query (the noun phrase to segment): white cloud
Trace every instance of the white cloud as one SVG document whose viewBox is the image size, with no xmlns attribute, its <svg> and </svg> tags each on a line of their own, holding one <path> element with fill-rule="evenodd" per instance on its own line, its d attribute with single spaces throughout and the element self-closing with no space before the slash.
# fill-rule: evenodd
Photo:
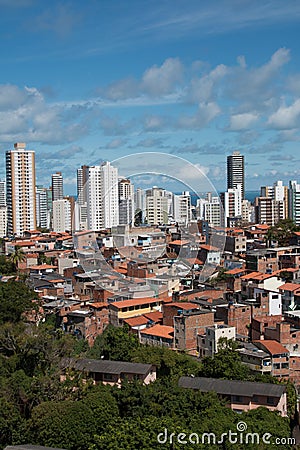
<svg viewBox="0 0 300 450">
<path fill-rule="evenodd" d="M 291 129 L 295 128 L 299 125 L 300 113 L 300 99 L 297 99 L 292 105 L 288 106 L 283 105 L 279 107 L 279 109 L 269 117 L 268 121 L 268 125 L 277 129 Z"/>
<path fill-rule="evenodd" d="M 151 67 L 145 71 L 142 78 L 141 87 L 142 91 L 155 96 L 168 94 L 173 91 L 176 86 L 181 82 L 183 73 L 183 66 L 178 58 L 170 58 L 165 60 L 163 64 L 160 67 L 155 65 Z"/>
<path fill-rule="evenodd" d="M 207 103 L 200 103 L 197 113 L 193 115 L 188 116 L 184 115 L 179 118 L 177 124 L 180 128 L 193 129 L 199 129 L 203 128 L 211 122 L 216 116 L 220 114 L 221 110 L 217 104 L 213 102 Z"/>
<path fill-rule="evenodd" d="M 217 66 L 207 74 L 199 78 L 192 79 L 188 92 L 187 97 L 188 101 L 195 103 L 208 101 L 212 99 L 215 89 L 218 84 L 224 77 L 228 73 L 228 69 L 225 65 L 221 64 Z"/>
<path fill-rule="evenodd" d="M 254 113 L 244 113 L 240 114 L 236 114 L 231 116 L 230 119 L 230 124 L 229 129 L 232 131 L 236 131 L 245 130 L 250 128 L 256 123 L 259 118 L 259 115 Z"/>
</svg>

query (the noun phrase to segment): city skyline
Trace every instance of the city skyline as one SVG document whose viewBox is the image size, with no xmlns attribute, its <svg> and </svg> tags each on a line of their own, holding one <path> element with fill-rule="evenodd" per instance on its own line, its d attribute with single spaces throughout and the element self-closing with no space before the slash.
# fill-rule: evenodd
<svg viewBox="0 0 300 450">
<path fill-rule="evenodd" d="M 50 7 L 34 0 L 1 0 L 2 58 L 0 96 L 1 133 L 0 144 L 2 161 L 13 142 L 24 142 L 36 151 L 37 184 L 49 185 L 52 173 L 63 172 L 65 194 L 76 194 L 76 170 L 83 165 L 94 165 L 130 154 L 147 151 L 175 154 L 200 167 L 220 192 L 225 189 L 226 157 L 234 151 L 240 151 L 245 157 L 246 192 L 278 180 L 288 181 L 300 179 L 300 160 L 298 156 L 300 112 L 300 64 L 297 45 L 299 35 L 300 5 L 291 1 L 257 2 L 217 1 L 207 6 L 193 1 L 188 6 L 179 1 L 162 3 L 156 2 L 90 2 L 86 4 L 73 0 L 65 4 L 54 0 Z M 6 176 L 2 167 L 0 178 Z"/>
</svg>

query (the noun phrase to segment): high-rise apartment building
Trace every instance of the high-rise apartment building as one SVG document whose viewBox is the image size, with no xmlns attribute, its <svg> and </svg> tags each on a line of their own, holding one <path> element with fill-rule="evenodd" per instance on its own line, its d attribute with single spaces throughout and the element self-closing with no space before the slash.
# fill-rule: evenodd
<svg viewBox="0 0 300 450">
<path fill-rule="evenodd" d="M 134 221 L 134 186 L 129 179 L 125 179 L 121 178 L 118 184 L 119 206 L 119 225 L 126 225 L 128 224 L 133 225 Z"/>
<path fill-rule="evenodd" d="M 6 184 L 5 180 L 0 180 L 0 237 L 2 238 L 6 236 L 7 234 L 7 216 L 6 195 Z"/>
<path fill-rule="evenodd" d="M 118 190 L 118 169 L 110 165 L 110 162 L 106 162 L 99 166 L 93 166 L 89 167 L 88 190 L 87 206 L 88 228 L 95 231 L 105 228 L 110 228 L 118 225 L 119 217 Z"/>
<path fill-rule="evenodd" d="M 242 215 L 242 188 L 241 184 L 237 184 L 236 188 L 230 188 L 225 192 L 220 195 L 223 206 L 224 212 L 225 226 L 230 226 L 231 221 L 238 218 L 241 219 Z"/>
<path fill-rule="evenodd" d="M 26 150 L 26 143 L 16 143 L 13 150 L 6 151 L 6 175 L 7 197 L 7 210 L 8 234 L 22 235 L 24 231 L 36 229 L 36 205 L 35 182 L 35 152 L 31 150 Z"/>
<path fill-rule="evenodd" d="M 63 177 L 61 172 L 57 172 L 54 174 L 52 174 L 52 201 L 61 200 L 63 199 Z"/>
<path fill-rule="evenodd" d="M 196 215 L 197 219 L 206 221 L 211 227 L 217 227 L 224 226 L 224 212 L 220 197 L 218 196 L 213 196 L 211 192 L 208 192 L 205 199 L 201 198 L 197 200 L 196 211 Z"/>
<path fill-rule="evenodd" d="M 137 188 L 134 194 L 135 215 L 135 222 L 140 223 L 144 223 L 145 218 L 146 214 L 146 195 L 145 190 L 141 189 L 142 188 Z"/>
<path fill-rule="evenodd" d="M 279 219 L 284 219 L 288 218 L 288 187 L 283 185 L 283 182 L 279 180 L 275 182 L 273 186 L 262 186 L 261 189 L 261 197 L 266 197 L 273 198 L 277 203 L 278 201 L 279 211 Z"/>
<path fill-rule="evenodd" d="M 6 181 L 4 180 L 0 180 L 0 207 L 6 207 Z"/>
<path fill-rule="evenodd" d="M 77 203 L 81 205 L 86 204 L 87 202 L 87 197 L 88 187 L 87 185 L 89 173 L 89 166 L 84 165 L 80 167 L 82 168 L 77 169 Z"/>
<path fill-rule="evenodd" d="M 52 225 L 53 231 L 59 233 L 72 230 L 72 219 L 71 202 L 66 198 L 54 201 L 53 202 L 53 221 Z"/>
<path fill-rule="evenodd" d="M 191 197 L 189 192 L 187 191 L 183 191 L 182 194 L 178 195 L 173 194 L 173 216 L 174 220 L 180 224 L 188 225 L 190 223 L 191 219 Z"/>
<path fill-rule="evenodd" d="M 232 153 L 232 155 L 227 156 L 227 189 L 237 188 L 237 184 L 241 184 L 242 198 L 243 200 L 245 196 L 245 183 L 244 160 L 244 156 L 240 154 L 241 153 L 236 151 Z"/>
<path fill-rule="evenodd" d="M 46 228 L 50 227 L 49 226 L 49 221 L 47 203 L 47 189 L 42 186 L 38 185 L 40 186 L 36 186 L 36 217 L 37 227 Z"/>
<path fill-rule="evenodd" d="M 295 181 L 290 181 L 289 184 L 289 218 L 293 220 L 297 226 L 300 226 L 300 184 L 299 184 Z"/>
<path fill-rule="evenodd" d="M 169 205 L 168 198 L 164 189 L 158 188 L 156 186 L 146 191 L 146 216 L 148 224 L 154 225 L 155 224 L 168 224 L 169 209 Z"/>
<path fill-rule="evenodd" d="M 270 226 L 274 226 L 278 222 L 279 218 L 279 202 L 275 201 L 272 197 L 256 197 L 255 202 L 255 211 L 256 223 L 261 224 L 266 224 Z"/>
</svg>

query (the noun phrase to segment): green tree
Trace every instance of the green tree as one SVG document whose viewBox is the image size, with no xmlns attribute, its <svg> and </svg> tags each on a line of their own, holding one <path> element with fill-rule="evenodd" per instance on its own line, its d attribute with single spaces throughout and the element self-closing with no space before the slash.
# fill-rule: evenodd
<svg viewBox="0 0 300 450">
<path fill-rule="evenodd" d="M 134 350 L 140 346 L 138 339 L 135 335 L 128 333 L 129 329 L 127 326 L 122 327 L 118 327 L 108 326 L 103 333 L 97 337 L 93 346 L 86 356 L 97 359 L 103 358 L 106 359 L 124 361 L 130 361 L 131 355 Z"/>
<path fill-rule="evenodd" d="M 15 267 L 11 260 L 4 255 L 0 255 L 0 274 L 3 275 L 11 275 L 15 273 Z"/>
<path fill-rule="evenodd" d="M 300 229 L 294 222 L 292 219 L 280 219 L 277 224 L 269 228 L 266 235 L 266 240 L 267 246 L 270 246 L 272 241 L 276 241 L 279 246 L 285 246 L 289 245 L 289 241 L 295 231 L 299 231 Z"/>
<path fill-rule="evenodd" d="M 86 450 L 96 431 L 96 425 L 92 410 L 89 406 L 80 401 L 63 401 L 61 402 L 47 402 L 39 405 L 33 409 L 31 418 L 28 422 L 26 436 L 27 442 L 35 443 L 41 445 L 52 447 L 57 447 L 72 450 Z"/>
<path fill-rule="evenodd" d="M 0 324 L 7 322 L 13 322 L 15 323 L 21 320 L 23 313 L 28 310 L 35 309 L 36 305 L 32 301 L 33 299 L 37 299 L 37 295 L 23 282 L 11 281 L 6 282 L 8 283 L 0 283 Z"/>
<path fill-rule="evenodd" d="M 230 343 L 227 347 L 225 343 L 225 347 L 220 349 L 213 357 L 210 356 L 203 358 L 202 363 L 201 376 L 214 378 L 235 379 L 240 380 L 244 380 L 249 379 L 250 375 L 250 370 L 241 362 L 240 355 L 234 350 L 230 348 Z"/>
<path fill-rule="evenodd" d="M 164 377 L 178 377 L 182 375 L 191 375 L 198 376 L 201 367 L 200 363 L 191 357 L 183 353 L 178 353 L 165 347 L 156 347 L 143 345 L 135 349 L 131 354 L 131 361 L 133 362 L 146 363 L 155 365 L 157 369 L 157 377 Z"/>
<path fill-rule="evenodd" d="M 26 256 L 22 248 L 16 245 L 15 248 L 14 252 L 9 256 L 9 258 L 14 267 L 15 271 L 17 271 L 19 263 L 25 261 L 26 257 Z"/>
</svg>

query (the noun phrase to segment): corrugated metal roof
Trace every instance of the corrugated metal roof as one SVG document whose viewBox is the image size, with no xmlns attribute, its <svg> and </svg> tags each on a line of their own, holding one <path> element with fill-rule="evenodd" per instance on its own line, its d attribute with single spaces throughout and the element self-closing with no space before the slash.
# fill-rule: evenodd
<svg viewBox="0 0 300 450">
<path fill-rule="evenodd" d="M 94 372 L 103 373 L 118 374 L 124 373 L 139 374 L 144 375 L 148 373 L 153 366 L 150 364 L 135 363 L 119 361 L 102 360 L 86 359 L 71 359 L 64 359 L 62 362 L 62 366 L 66 368 L 67 367 L 74 368 L 72 369 L 88 372 Z"/>
<path fill-rule="evenodd" d="M 280 397 L 286 390 L 286 386 L 268 383 L 261 383 L 244 381 L 234 380 L 228 380 L 200 377 L 188 377 L 180 377 L 179 382 L 179 387 L 195 389 L 204 392 L 209 392 L 214 391 L 219 394 L 230 395 L 240 395 L 250 397 L 254 395 L 258 395 Z"/>
</svg>

